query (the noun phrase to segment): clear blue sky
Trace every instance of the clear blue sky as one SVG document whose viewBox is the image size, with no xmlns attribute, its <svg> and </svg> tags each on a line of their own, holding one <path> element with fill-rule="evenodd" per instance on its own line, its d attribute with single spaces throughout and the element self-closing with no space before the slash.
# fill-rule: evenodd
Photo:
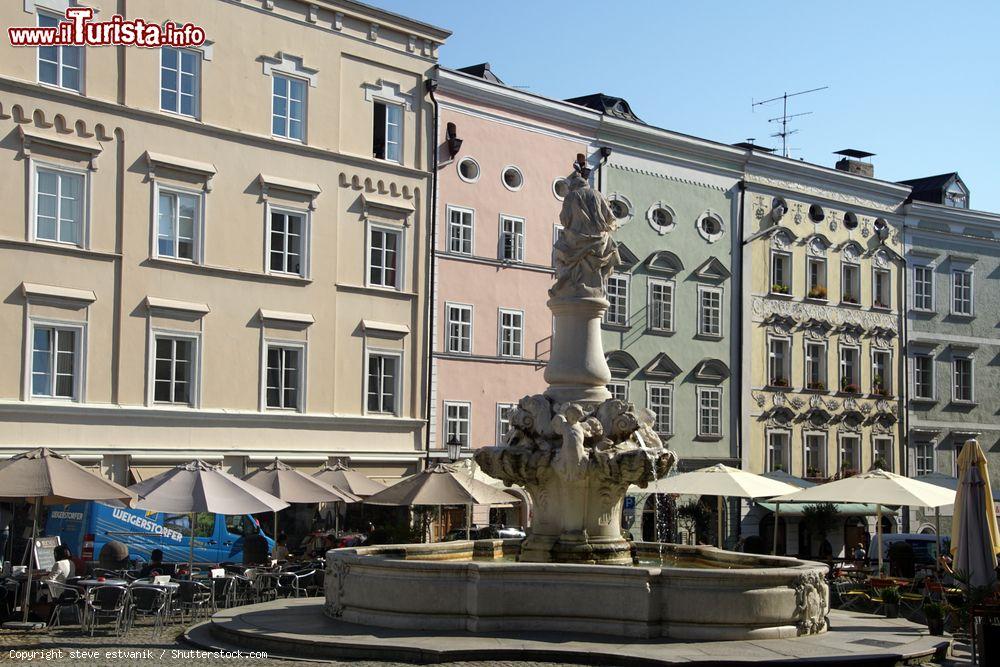
<svg viewBox="0 0 1000 667">
<path fill-rule="evenodd" d="M 505 0 L 367 0 L 372 4 L 450 29 L 454 33 L 439 53 L 442 66 L 459 67 L 487 61 L 506 83 L 559 99 L 595 92 L 626 97 L 640 118 L 660 127 L 729 143 L 756 136 L 757 143 L 780 147 L 780 140 L 769 137 L 777 128 L 766 120 L 780 114 L 780 103 L 751 111 L 751 101 L 824 85 L 831 89 L 796 98 L 789 113 L 814 112 L 793 121 L 800 132 L 790 138 L 792 156 L 832 167 L 835 150 L 851 147 L 873 152 L 877 177 L 895 181 L 957 170 L 971 189 L 971 206 L 976 209 L 1000 211 L 1000 185 L 995 160 L 1000 150 L 1000 3 L 987 1 L 929 2 L 922 0 L 817 1 L 715 0 Z"/>
</svg>

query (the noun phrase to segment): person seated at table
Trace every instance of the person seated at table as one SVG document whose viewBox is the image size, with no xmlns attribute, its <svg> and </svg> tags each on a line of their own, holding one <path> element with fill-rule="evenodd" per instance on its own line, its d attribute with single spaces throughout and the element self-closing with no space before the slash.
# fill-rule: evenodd
<svg viewBox="0 0 1000 667">
<path fill-rule="evenodd" d="M 42 585 L 39 587 L 37 603 L 33 607 L 34 614 L 43 619 L 47 619 L 50 615 L 53 600 L 62 594 L 67 579 L 74 577 L 76 572 L 76 568 L 70 557 L 69 549 L 63 545 L 57 545 L 53 551 L 55 562 L 51 570 L 37 573 L 39 581 Z"/>
<path fill-rule="evenodd" d="M 289 559 L 290 554 L 287 545 L 287 536 L 284 532 L 279 534 L 273 554 L 273 558 L 278 561 L 285 561 Z"/>
<path fill-rule="evenodd" d="M 260 565 L 267 564 L 269 559 L 269 550 L 267 541 L 260 533 L 258 528 L 253 527 L 243 540 L 243 565 Z"/>
<path fill-rule="evenodd" d="M 863 543 L 858 542 L 853 551 L 853 555 L 854 559 L 857 563 L 858 567 L 864 567 L 866 563 L 867 553 L 864 547 Z"/>
<path fill-rule="evenodd" d="M 98 559 L 98 566 L 103 569 L 110 570 L 124 570 L 128 568 L 129 554 L 129 550 L 127 545 L 117 540 L 111 540 L 102 547 Z"/>
<path fill-rule="evenodd" d="M 140 578 L 149 578 L 160 575 L 165 574 L 163 563 L 163 552 L 159 549 L 153 549 L 150 554 L 150 562 L 143 567 L 140 572 Z"/>
</svg>

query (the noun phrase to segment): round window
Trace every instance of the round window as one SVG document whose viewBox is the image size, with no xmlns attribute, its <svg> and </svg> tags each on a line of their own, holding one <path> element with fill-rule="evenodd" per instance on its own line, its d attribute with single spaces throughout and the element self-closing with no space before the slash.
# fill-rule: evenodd
<svg viewBox="0 0 1000 667">
<path fill-rule="evenodd" d="M 467 157 L 461 160 L 458 164 L 458 171 L 461 178 L 467 182 L 474 182 L 478 180 L 480 175 L 480 168 L 477 162 L 473 158 Z"/>
<path fill-rule="evenodd" d="M 654 210 L 652 214 L 653 222 L 659 226 L 663 227 L 671 225 L 673 221 L 669 212 L 661 208 L 659 208 Z"/>
<path fill-rule="evenodd" d="M 825 213 L 822 207 L 817 204 L 812 204 L 809 209 L 809 217 L 812 222 L 817 223 L 821 222 L 825 217 Z"/>
<path fill-rule="evenodd" d="M 676 222 L 675 214 L 671 208 L 662 202 L 655 202 L 648 210 L 646 214 L 647 220 L 652 228 L 658 233 L 662 235 L 670 232 L 674 229 Z"/>
<path fill-rule="evenodd" d="M 722 219 L 715 213 L 711 211 L 707 211 L 698 218 L 696 225 L 700 236 L 710 243 L 714 243 L 723 237 L 725 231 Z"/>
<path fill-rule="evenodd" d="M 614 199 L 609 202 L 609 205 L 612 212 L 617 219 L 626 219 L 629 215 L 629 209 L 627 204 L 623 201 L 619 199 Z"/>
<path fill-rule="evenodd" d="M 502 179 L 505 186 L 506 187 L 511 190 L 519 190 L 523 184 L 523 178 L 522 174 L 518 168 L 511 166 L 507 166 L 502 173 Z"/>
<path fill-rule="evenodd" d="M 846 212 L 844 215 L 844 227 L 849 230 L 855 230 L 858 226 L 858 220 L 856 215 L 852 212 Z"/>
<path fill-rule="evenodd" d="M 721 231 L 721 225 L 719 221 L 710 217 L 706 217 L 701 220 L 701 226 L 702 230 L 706 235 L 713 236 L 719 234 Z"/>
<path fill-rule="evenodd" d="M 559 178 L 554 181 L 552 188 L 554 196 L 559 200 L 563 200 L 569 192 L 569 186 L 565 178 Z"/>
</svg>

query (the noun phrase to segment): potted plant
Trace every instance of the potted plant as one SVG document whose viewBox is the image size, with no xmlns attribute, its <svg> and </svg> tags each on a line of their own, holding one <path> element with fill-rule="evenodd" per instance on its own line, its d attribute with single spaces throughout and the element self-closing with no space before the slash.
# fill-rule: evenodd
<svg viewBox="0 0 1000 667">
<path fill-rule="evenodd" d="M 944 620 L 947 609 L 944 603 L 938 602 L 928 602 L 923 605 L 922 609 L 926 620 L 929 633 L 934 636 L 940 636 L 944 634 Z"/>
<path fill-rule="evenodd" d="M 849 304 L 858 304 L 858 299 L 853 294 L 849 293 L 845 293 L 843 296 L 842 301 Z"/>
<path fill-rule="evenodd" d="M 826 391 L 826 386 L 824 382 L 820 381 L 812 381 L 808 383 L 807 388 L 811 390 L 818 391 Z"/>
<path fill-rule="evenodd" d="M 814 479 L 821 477 L 821 473 L 819 469 L 814 467 L 807 467 L 807 477 Z"/>
<path fill-rule="evenodd" d="M 878 457 L 873 460 L 871 468 L 873 470 L 888 470 L 888 467 L 884 459 Z"/>
<path fill-rule="evenodd" d="M 828 298 L 827 297 L 828 292 L 826 287 L 821 285 L 816 285 L 811 288 L 808 293 L 808 297 L 814 299 L 820 299 L 824 300 Z"/>
<path fill-rule="evenodd" d="M 847 478 L 855 475 L 859 472 L 853 467 L 853 462 L 848 459 L 842 460 L 841 474 L 841 478 Z"/>
<path fill-rule="evenodd" d="M 841 387 L 843 392 L 850 393 L 859 393 L 860 387 L 856 384 L 848 377 L 844 377 L 841 381 Z"/>
<path fill-rule="evenodd" d="M 899 614 L 899 604 L 901 597 L 899 588 L 895 586 L 890 586 L 881 590 L 880 596 L 884 605 L 884 610 L 886 618 L 898 618 Z"/>
<path fill-rule="evenodd" d="M 776 387 L 788 387 L 788 380 L 783 377 L 775 377 L 771 379 L 770 385 Z"/>
<path fill-rule="evenodd" d="M 771 292 L 777 294 L 782 294 L 786 295 L 789 294 L 789 286 L 785 284 L 780 283 L 776 283 L 771 285 Z"/>
<path fill-rule="evenodd" d="M 889 308 L 888 304 L 883 303 L 879 300 L 875 300 L 872 307 L 884 309 L 888 309 Z"/>
<path fill-rule="evenodd" d="M 872 380 L 873 386 L 873 394 L 886 397 L 890 395 L 888 390 L 883 383 L 883 379 L 881 375 L 875 375 Z"/>
</svg>

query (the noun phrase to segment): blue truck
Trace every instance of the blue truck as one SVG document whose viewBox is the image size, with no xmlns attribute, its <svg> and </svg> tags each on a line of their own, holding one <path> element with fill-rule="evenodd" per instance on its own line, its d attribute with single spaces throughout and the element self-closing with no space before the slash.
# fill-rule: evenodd
<svg viewBox="0 0 1000 667">
<path fill-rule="evenodd" d="M 104 544 L 115 539 L 129 546 L 129 558 L 138 562 L 148 562 L 153 549 L 163 550 L 164 562 L 187 562 L 190 556 L 191 539 L 194 539 L 194 559 L 196 563 L 242 562 L 244 537 L 253 531 L 260 529 L 260 525 L 252 515 L 221 515 L 210 513 L 198 513 L 192 514 L 155 512 L 128 508 L 120 504 L 90 501 L 50 507 L 44 533 L 49 536 L 59 536 L 62 542 L 87 563 L 95 563 Z M 269 549 L 273 550 L 273 540 L 266 537 Z"/>
</svg>

